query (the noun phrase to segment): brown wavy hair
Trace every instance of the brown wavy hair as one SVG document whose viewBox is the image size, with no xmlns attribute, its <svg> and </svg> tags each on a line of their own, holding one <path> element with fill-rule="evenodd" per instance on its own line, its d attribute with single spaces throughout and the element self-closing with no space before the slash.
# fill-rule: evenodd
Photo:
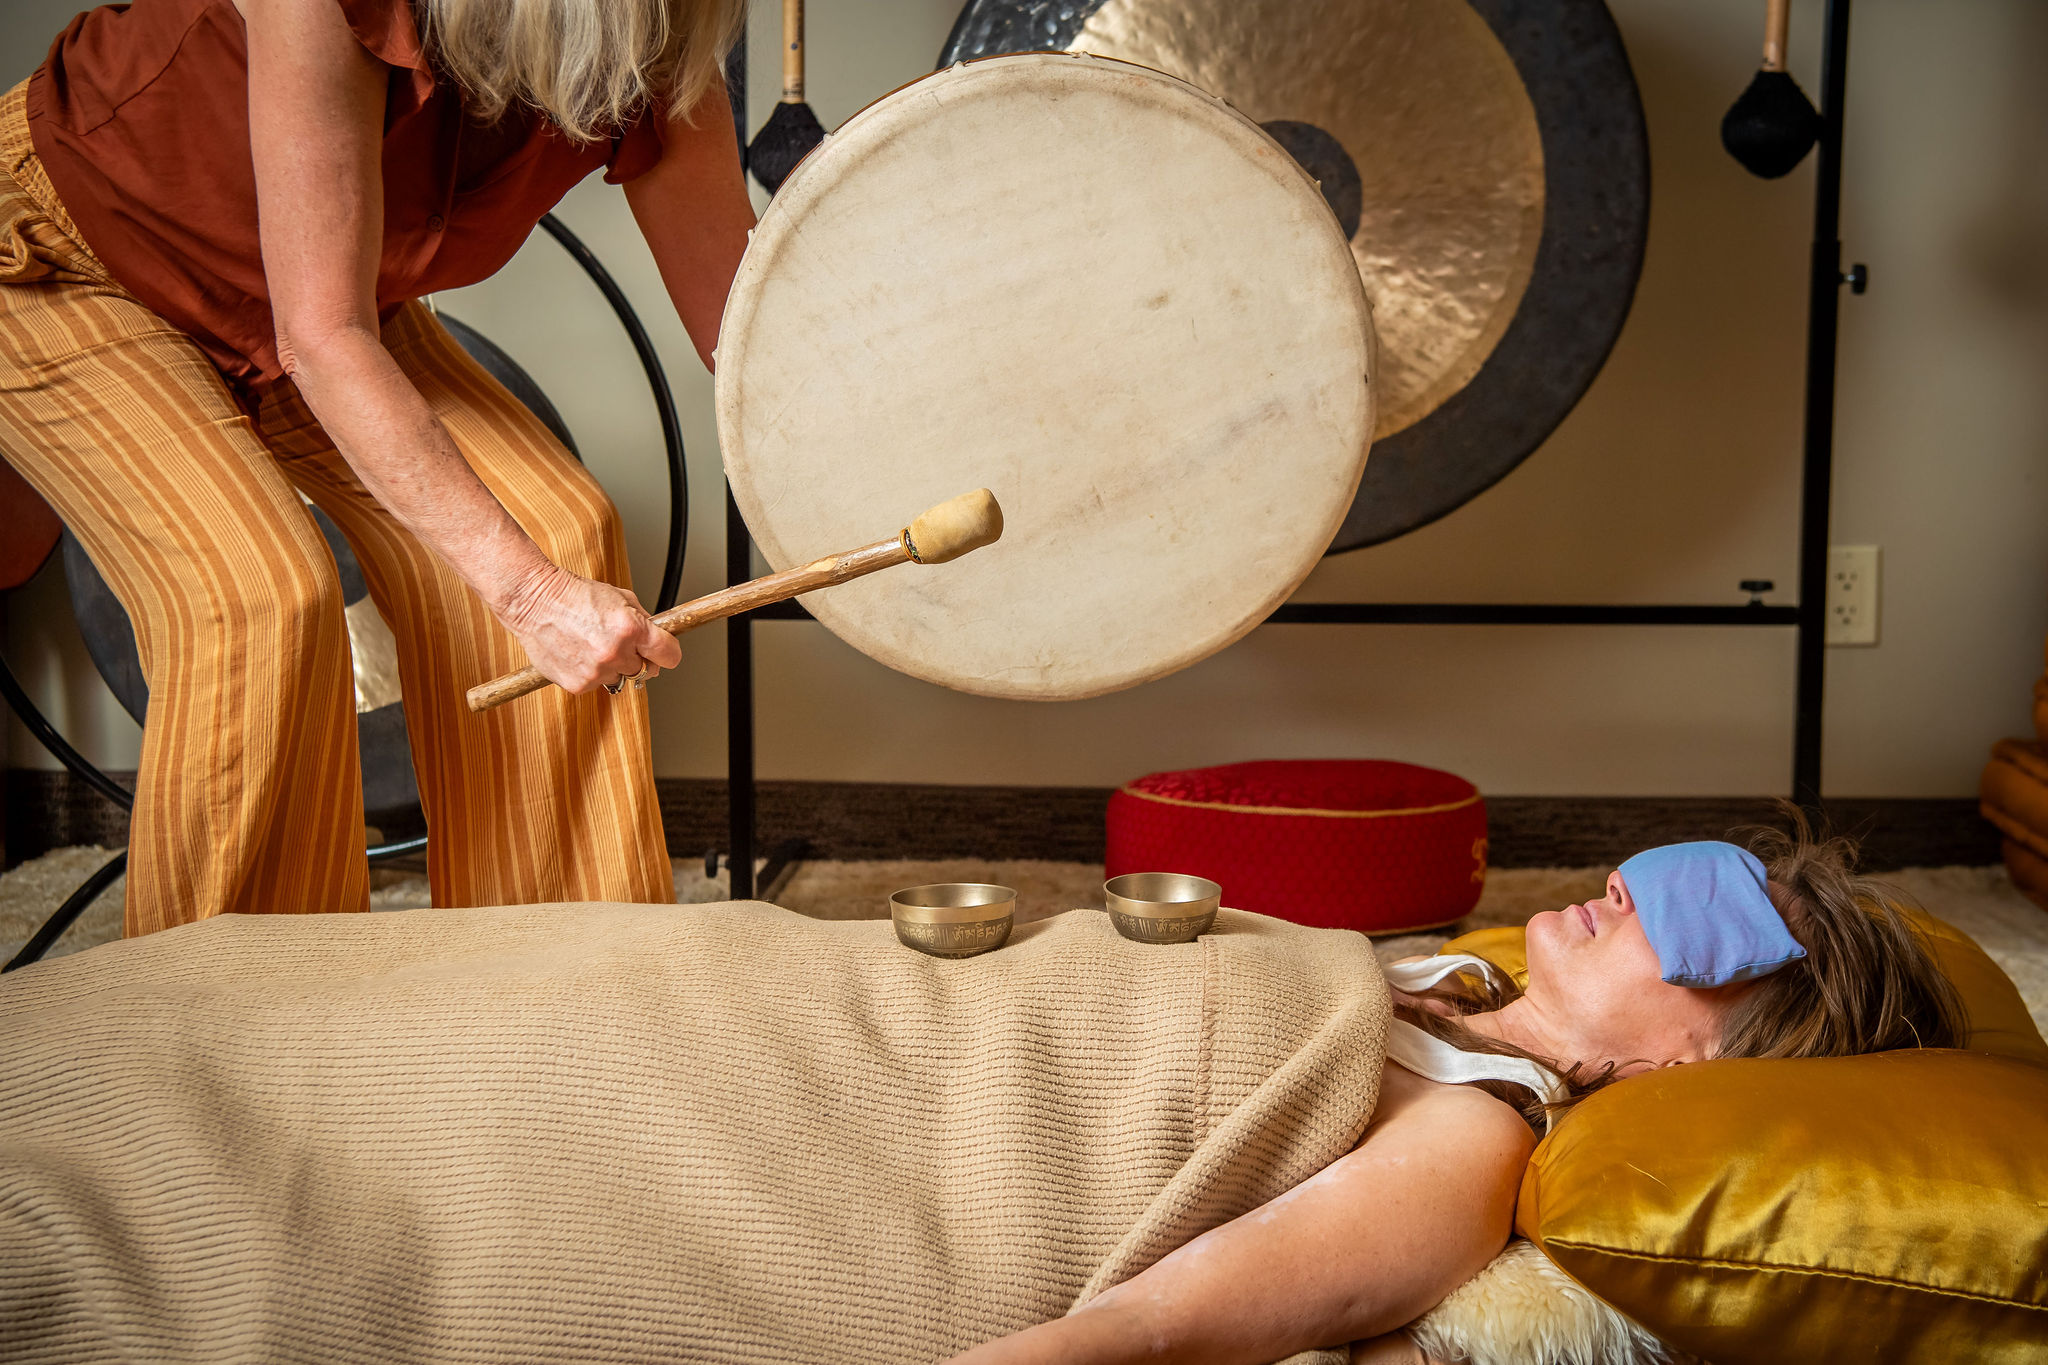
<svg viewBox="0 0 2048 1365">
<path fill-rule="evenodd" d="M 1737 998 L 1712 1057 L 1789 1059 L 1856 1055 L 1909 1048 L 1961 1047 L 1969 1029 L 1964 1007 L 1896 890 L 1854 872 L 1859 852 L 1853 840 L 1817 833 L 1803 810 L 1785 802 L 1780 811 L 1788 828 L 1754 827 L 1730 834 L 1765 863 L 1774 902 L 1807 955 L 1760 979 Z M 1529 1058 L 1561 1075 L 1569 1091 L 1567 1099 L 1548 1106 L 1524 1087 L 1504 1082 L 1483 1082 L 1481 1087 L 1517 1108 L 1540 1135 L 1547 1108 L 1552 1119 L 1616 1079 L 1612 1063 L 1597 1069 L 1543 1057 L 1472 1031 L 1460 1017 L 1501 1008 L 1522 994 L 1510 981 L 1498 985 L 1454 978 L 1460 984 L 1426 991 L 1417 999 L 1443 1004 L 1450 1016 L 1406 1002 L 1396 1006 L 1397 1016 L 1464 1051 Z"/>
</svg>

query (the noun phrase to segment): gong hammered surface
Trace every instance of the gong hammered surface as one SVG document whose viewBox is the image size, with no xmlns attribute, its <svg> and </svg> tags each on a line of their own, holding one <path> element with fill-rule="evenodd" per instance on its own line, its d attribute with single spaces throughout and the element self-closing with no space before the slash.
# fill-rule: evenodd
<svg viewBox="0 0 2048 1365">
<path fill-rule="evenodd" d="M 1473 380 L 1508 326 L 1528 285 L 1542 231 L 1544 192 L 1542 143 L 1533 107 L 1509 56 L 1487 25 L 1463 0 L 1379 0 L 1363 9 L 1353 0 L 1298 0 L 1279 23 L 1269 7 L 1237 0 L 1107 0 L 1087 20 L 1069 48 L 1154 66 L 1220 96 L 1255 121 L 1291 120 L 1311 124 L 1336 137 L 1357 167 L 1362 193 L 1361 222 L 1350 241 L 1373 312 L 1380 345 L 1378 440 L 1413 425 Z"/>
</svg>

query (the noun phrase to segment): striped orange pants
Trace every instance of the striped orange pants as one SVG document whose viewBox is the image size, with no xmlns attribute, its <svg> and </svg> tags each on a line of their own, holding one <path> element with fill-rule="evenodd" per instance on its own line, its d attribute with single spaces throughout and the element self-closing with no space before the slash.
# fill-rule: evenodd
<svg viewBox="0 0 2048 1365">
<path fill-rule="evenodd" d="M 462 701 L 466 687 L 524 664 L 523 650 L 473 593 L 366 492 L 287 380 L 267 393 L 253 422 L 194 343 L 121 289 L 82 242 L 32 152 L 18 86 L 0 105 L 0 453 L 59 511 L 132 617 L 150 694 L 131 829 L 125 929 L 130 936 L 221 913 L 366 910 L 368 883 L 352 666 L 336 563 L 298 495 L 326 510 L 353 545 L 372 597 L 396 635 L 407 722 L 427 822 L 433 902 L 450 906 L 565 900 L 672 901 L 672 885 L 653 780 L 645 698 L 636 691 L 573 697 L 554 688 L 478 717 Z M 383 339 L 479 476 L 554 563 L 597 580 L 627 583 L 621 522 L 601 488 L 524 407 L 470 358 L 417 302 L 386 326 Z"/>
</svg>

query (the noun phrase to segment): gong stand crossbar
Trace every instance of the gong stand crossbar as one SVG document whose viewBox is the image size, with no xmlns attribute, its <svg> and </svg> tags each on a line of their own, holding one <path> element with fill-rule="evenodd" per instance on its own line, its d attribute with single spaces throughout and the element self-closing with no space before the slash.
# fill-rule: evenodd
<svg viewBox="0 0 2048 1365">
<path fill-rule="evenodd" d="M 1798 564 L 1798 606 L 1770 606 L 1753 599 L 1748 605 L 1302 602 L 1284 604 L 1267 619 L 1270 625 L 1486 625 L 1668 627 L 1767 627 L 1792 629 L 1797 637 L 1791 796 L 1804 807 L 1817 808 L 1820 800 L 1825 648 L 1825 588 L 1831 490 L 1834 401 L 1840 288 L 1851 281 L 1841 271 L 1839 228 L 1841 166 L 1851 0 L 1829 0 L 1826 11 L 1814 237 L 1811 264 Z M 798 602 L 789 601 L 727 620 L 728 754 L 732 898 L 750 898 L 755 892 L 753 857 L 756 812 L 755 723 L 751 626 L 757 620 L 815 620 Z M 727 487 L 727 583 L 740 584 L 753 576 L 751 536 Z M 744 63 L 728 62 L 728 86 L 737 112 L 745 109 Z M 786 863 L 789 844 L 777 848 Z"/>
</svg>

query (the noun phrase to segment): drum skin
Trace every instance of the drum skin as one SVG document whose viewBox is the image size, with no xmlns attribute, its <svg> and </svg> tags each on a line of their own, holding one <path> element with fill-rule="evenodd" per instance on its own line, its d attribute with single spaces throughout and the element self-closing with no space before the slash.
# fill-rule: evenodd
<svg viewBox="0 0 2048 1365">
<path fill-rule="evenodd" d="M 1442 517 L 1503 478 L 1558 427 L 1599 373 L 1627 317 L 1643 261 L 1649 210 L 1648 139 L 1639 95 L 1621 35 L 1603 0 L 967 0 L 939 57 L 940 65 L 1018 50 L 1084 51 L 1142 62 L 1191 80 L 1271 129 L 1324 185 L 1346 226 L 1378 318 L 1386 379 L 1374 455 L 1351 512 L 1330 547 L 1332 553 L 1382 542 Z"/>
<path fill-rule="evenodd" d="M 991 488 L 1006 512 L 1003 540 L 951 565 L 895 570 L 804 598 L 811 613 L 852 646 L 910 675 L 983 696 L 1051 700 L 1092 696 L 1162 676 L 1220 650 L 1264 619 L 1314 567 L 1351 505 L 1375 424 L 1375 340 L 1368 306 L 1342 230 L 1313 182 L 1271 137 L 1220 101 L 1162 72 L 1097 58 L 1033 53 L 962 65 L 907 86 L 855 116 L 797 169 L 765 213 L 731 290 L 717 352 L 718 427 L 732 491 L 765 558 L 778 570 L 887 536 L 922 508 L 979 485 Z"/>
</svg>

